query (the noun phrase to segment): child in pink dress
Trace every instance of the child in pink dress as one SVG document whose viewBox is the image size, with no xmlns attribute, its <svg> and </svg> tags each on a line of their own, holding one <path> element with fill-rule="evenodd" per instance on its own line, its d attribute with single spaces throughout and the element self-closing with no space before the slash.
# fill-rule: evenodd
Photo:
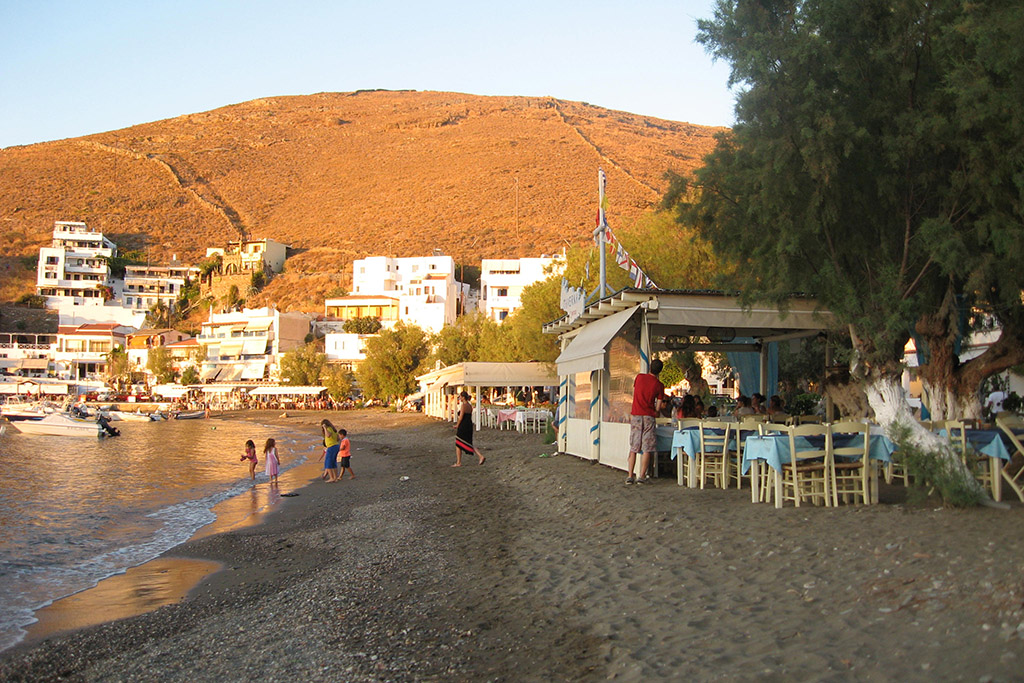
<svg viewBox="0 0 1024 683">
<path fill-rule="evenodd" d="M 272 438 L 268 438 L 265 444 L 264 450 L 264 454 L 266 461 L 266 472 L 270 479 L 271 485 L 277 485 L 278 481 L 279 465 L 279 460 L 276 448 L 276 441 Z"/>
<path fill-rule="evenodd" d="M 249 471 L 251 479 L 255 480 L 255 471 L 257 464 L 257 456 L 254 442 L 251 439 L 246 441 L 245 446 L 245 452 L 243 456 L 241 456 L 240 461 L 248 461 Z"/>
</svg>

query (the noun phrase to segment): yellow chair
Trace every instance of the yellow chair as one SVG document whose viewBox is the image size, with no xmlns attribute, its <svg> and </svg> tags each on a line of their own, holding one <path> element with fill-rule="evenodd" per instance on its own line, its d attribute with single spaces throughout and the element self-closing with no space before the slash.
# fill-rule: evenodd
<svg viewBox="0 0 1024 683">
<path fill-rule="evenodd" d="M 734 438 L 736 442 L 736 447 L 730 453 L 727 465 L 729 481 L 735 481 L 737 490 L 742 488 L 743 472 L 743 456 L 744 442 L 746 438 L 752 435 L 760 435 L 760 425 L 764 424 L 763 422 L 746 421 L 733 425 Z"/>
<path fill-rule="evenodd" d="M 1010 461 L 1024 459 L 1024 444 L 1022 444 L 1020 432 L 1024 431 L 1024 419 L 1017 415 L 1007 412 L 1002 412 L 996 415 L 996 424 L 1008 438 L 1016 450 L 1014 456 Z M 1003 470 L 1003 478 L 1017 494 L 1020 500 L 1024 503 L 1024 462 L 1021 462 L 1018 470 L 1012 475 Z M 1022 457 L 1017 459 L 1018 455 Z"/>
<path fill-rule="evenodd" d="M 977 480 L 991 492 L 993 499 L 998 501 L 1001 497 L 1001 492 L 997 491 L 994 478 L 991 460 L 987 455 L 975 452 L 970 446 L 967 439 L 968 424 L 962 420 L 948 420 L 941 422 L 941 426 L 936 425 L 936 429 L 945 429 L 948 439 L 958 449 L 962 462 L 970 470 Z"/>
<path fill-rule="evenodd" d="M 759 490 L 759 500 L 764 503 L 770 503 L 773 501 L 774 489 L 774 477 L 778 475 L 772 468 L 766 465 L 762 465 L 759 469 L 760 475 L 758 484 Z M 788 435 L 790 427 L 790 425 L 780 423 L 762 422 L 757 424 L 759 436 L 772 435 Z"/>
<path fill-rule="evenodd" d="M 704 489 L 707 477 L 712 477 L 715 485 L 721 488 L 728 488 L 728 471 L 729 455 L 728 446 L 730 431 L 733 425 L 727 422 L 703 420 L 700 424 L 700 439 L 701 447 L 699 455 L 699 466 L 700 488 Z"/>
<path fill-rule="evenodd" d="M 856 503 L 859 496 L 861 503 L 868 504 L 876 502 L 872 487 L 872 465 L 869 459 L 870 435 L 869 425 L 859 421 L 842 421 L 829 425 L 828 444 L 832 447 L 829 459 L 831 466 L 831 480 L 834 506 L 838 506 L 841 496 L 843 501 Z M 861 441 L 860 445 L 836 446 L 837 435 L 841 442 L 852 435 L 860 435 Z"/>
<path fill-rule="evenodd" d="M 810 424 L 788 427 L 790 450 L 790 462 L 782 468 L 781 496 L 775 502 L 776 508 L 782 508 L 786 500 L 792 500 L 798 508 L 805 501 L 832 507 L 832 499 L 830 475 L 831 468 L 829 459 L 831 454 L 830 435 L 826 426 Z M 798 450 L 796 441 L 801 437 L 813 437 L 820 436 L 825 440 L 821 448 Z"/>
<path fill-rule="evenodd" d="M 690 469 L 692 467 L 698 468 L 699 452 L 696 458 L 691 458 L 684 452 L 676 453 L 677 476 L 678 486 L 684 486 L 690 479 L 691 474 Z M 680 418 L 677 423 L 677 430 L 681 430 L 689 428 L 699 428 L 702 421 L 697 418 Z"/>
</svg>

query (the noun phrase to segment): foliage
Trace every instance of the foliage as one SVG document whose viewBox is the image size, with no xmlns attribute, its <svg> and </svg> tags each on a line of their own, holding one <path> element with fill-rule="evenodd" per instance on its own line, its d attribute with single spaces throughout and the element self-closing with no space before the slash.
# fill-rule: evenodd
<svg viewBox="0 0 1024 683">
<path fill-rule="evenodd" d="M 358 365 L 356 375 L 365 396 L 372 398 L 390 399 L 412 393 L 416 387 L 415 377 L 425 370 L 424 365 L 430 354 L 430 349 L 426 333 L 417 326 L 399 323 L 394 329 L 382 330 L 378 336 L 369 338 L 366 344 L 366 360 Z"/>
<path fill-rule="evenodd" d="M 154 329 L 172 328 L 177 318 L 169 307 L 161 300 L 159 300 L 148 309 L 145 320 L 145 325 Z"/>
<path fill-rule="evenodd" d="M 222 297 L 222 302 L 225 308 L 231 309 L 239 306 L 244 302 L 241 298 L 239 289 L 237 285 L 231 284 L 226 294 Z"/>
<path fill-rule="evenodd" d="M 329 396 L 338 403 L 351 396 L 354 383 L 354 378 L 353 373 L 345 368 L 338 365 L 328 365 L 322 374 L 321 379 L 328 392 Z"/>
<path fill-rule="evenodd" d="M 432 361 L 440 362 L 445 367 L 464 362 L 494 360 L 503 342 L 501 326 L 489 319 L 481 312 L 477 311 L 457 318 L 454 324 L 444 326 L 432 339 L 434 350 L 431 357 Z"/>
<path fill-rule="evenodd" d="M 1022 405 L 1022 398 L 1015 392 L 1011 391 L 1003 402 L 1003 409 L 1009 412 L 1016 413 L 1020 412 Z"/>
<path fill-rule="evenodd" d="M 737 126 L 723 137 L 692 185 L 678 178 L 665 198 L 683 222 L 697 225 L 721 254 L 740 265 L 733 275 L 748 297 L 780 302 L 795 291 L 811 293 L 849 327 L 863 372 L 896 377 L 905 340 L 916 323 L 941 311 L 956 311 L 949 301 L 983 303 L 993 312 L 999 309 L 1005 337 L 1018 312 L 1024 230 L 1012 167 L 1019 169 L 1022 132 L 1008 102 L 1021 96 L 1019 69 L 1009 67 L 1020 48 L 1021 11 L 1007 0 L 981 5 L 945 0 L 933 3 L 845 0 L 827 3 L 743 3 L 725 0 L 717 4 L 714 19 L 699 22 L 699 40 L 713 55 L 732 64 L 731 83 L 741 88 L 737 101 Z"/>
<path fill-rule="evenodd" d="M 38 270 L 38 254 L 32 256 L 24 256 L 19 258 L 19 260 L 25 270 L 34 271 Z"/>
<path fill-rule="evenodd" d="M 135 250 L 125 250 L 123 249 L 119 251 L 118 255 L 105 259 L 110 270 L 112 276 L 116 278 L 123 278 L 125 274 L 127 265 L 140 265 L 146 262 L 146 255 L 143 251 Z"/>
<path fill-rule="evenodd" d="M 250 294 L 255 294 L 261 291 L 266 284 L 267 279 L 263 269 L 251 272 L 249 290 Z"/>
<path fill-rule="evenodd" d="M 381 321 L 378 317 L 372 316 L 357 317 L 344 321 L 342 328 L 344 332 L 358 334 L 376 334 L 382 327 Z"/>
<path fill-rule="evenodd" d="M 170 352 L 165 346 L 159 346 L 149 350 L 147 364 L 147 368 L 155 376 L 158 383 L 165 384 L 174 382 L 176 375 L 173 365 Z"/>
<path fill-rule="evenodd" d="M 41 309 L 44 308 L 46 299 L 42 296 L 37 294 L 31 294 L 27 293 L 20 296 L 15 303 L 31 308 Z"/>
<path fill-rule="evenodd" d="M 663 359 L 663 368 L 659 376 L 660 380 L 665 387 L 671 387 L 677 385 L 685 379 L 685 373 L 676 360 L 673 355 Z"/>
<path fill-rule="evenodd" d="M 199 374 L 195 366 L 188 366 L 181 372 L 180 383 L 183 385 L 191 385 L 198 384 L 200 380 Z"/>
<path fill-rule="evenodd" d="M 795 396 L 786 404 L 785 408 L 789 414 L 797 416 L 814 415 L 820 402 L 821 396 L 814 393 L 803 393 Z"/>
<path fill-rule="evenodd" d="M 941 458 L 924 450 L 911 440 L 908 427 L 902 426 L 890 429 L 890 436 L 899 449 L 892 456 L 905 467 L 911 482 L 911 488 L 907 499 L 913 502 L 922 502 L 932 490 L 938 491 L 946 505 L 954 507 L 969 507 L 978 505 L 981 501 L 981 496 L 977 487 L 969 486 L 966 481 Z"/>
<path fill-rule="evenodd" d="M 341 298 L 347 296 L 349 293 L 348 289 L 342 286 L 337 286 L 325 293 L 325 299 L 334 298 Z"/>
<path fill-rule="evenodd" d="M 327 358 L 325 354 L 318 350 L 316 344 L 307 344 L 294 350 L 283 354 L 280 361 L 280 376 L 283 383 L 298 386 L 314 386 L 318 385 L 327 365 Z"/>
<path fill-rule="evenodd" d="M 106 366 L 105 379 L 107 385 L 113 388 L 120 393 L 131 383 L 131 369 L 126 350 L 121 346 L 115 346 L 111 351 L 106 354 L 107 368 Z"/>
</svg>

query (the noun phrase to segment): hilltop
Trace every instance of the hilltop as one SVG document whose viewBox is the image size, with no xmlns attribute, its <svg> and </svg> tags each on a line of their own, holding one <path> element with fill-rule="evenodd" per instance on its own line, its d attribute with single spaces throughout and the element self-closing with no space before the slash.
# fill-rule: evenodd
<svg viewBox="0 0 1024 683">
<path fill-rule="evenodd" d="M 199 260 L 207 248 L 244 235 L 278 240 L 294 247 L 284 276 L 274 280 L 266 294 L 286 308 L 314 308 L 325 293 L 350 283 L 352 259 L 374 254 L 412 257 L 438 247 L 461 263 L 476 263 L 482 258 L 529 256 L 555 252 L 590 238 L 597 204 L 597 168 L 603 167 L 608 177 L 609 221 L 615 227 L 625 226 L 660 199 L 667 171 L 688 174 L 714 146 L 714 135 L 724 129 L 668 121 L 553 98 L 491 97 L 439 92 L 365 91 L 263 99 L 79 138 L 0 149 L 0 273 L 0 301 L 32 290 L 35 274 L 23 265 L 49 242 L 54 220 L 81 220 L 101 229 L 123 249 L 146 249 L 151 260 Z"/>
</svg>

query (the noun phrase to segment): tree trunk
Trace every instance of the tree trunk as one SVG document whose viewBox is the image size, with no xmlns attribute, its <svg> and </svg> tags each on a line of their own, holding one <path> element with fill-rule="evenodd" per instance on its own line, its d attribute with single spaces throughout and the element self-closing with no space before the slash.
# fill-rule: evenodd
<svg viewBox="0 0 1024 683">
<path fill-rule="evenodd" d="M 943 469 L 963 482 L 966 488 L 974 492 L 983 500 L 987 500 L 987 493 L 963 463 L 949 441 L 926 429 L 913 417 L 910 407 L 905 398 L 900 379 L 900 368 L 895 367 L 890 371 L 869 368 L 864 377 L 864 387 L 869 403 L 874 411 L 876 420 L 890 437 L 906 434 L 905 441 L 930 457 L 937 458 Z"/>
</svg>

